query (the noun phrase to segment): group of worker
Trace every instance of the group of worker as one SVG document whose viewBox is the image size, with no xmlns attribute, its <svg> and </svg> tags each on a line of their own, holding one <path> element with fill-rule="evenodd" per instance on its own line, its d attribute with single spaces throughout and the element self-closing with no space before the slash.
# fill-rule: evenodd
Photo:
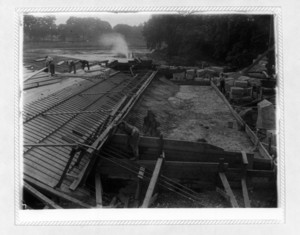
<svg viewBox="0 0 300 235">
<path fill-rule="evenodd" d="M 89 62 L 86 60 L 80 60 L 76 61 L 72 60 L 68 60 L 66 61 L 69 69 L 69 73 L 71 73 L 73 69 L 75 75 L 76 73 L 76 63 L 79 62 L 81 63 L 81 67 L 83 71 L 87 66 L 88 70 L 90 70 Z M 47 56 L 45 58 L 45 65 L 47 69 L 46 71 L 49 72 L 51 77 L 54 76 L 55 72 L 55 65 L 53 57 Z"/>
<path fill-rule="evenodd" d="M 121 121 L 117 126 L 117 128 L 127 135 L 127 144 L 131 151 L 132 156 L 129 160 L 138 160 L 139 158 L 139 148 L 140 134 L 140 130 L 136 127 L 124 121 Z M 160 126 L 156 119 L 156 117 L 152 110 L 148 110 L 147 114 L 144 119 L 143 129 L 144 135 L 150 136 L 154 136 L 158 137 L 161 136 L 161 131 L 157 128 Z"/>
</svg>

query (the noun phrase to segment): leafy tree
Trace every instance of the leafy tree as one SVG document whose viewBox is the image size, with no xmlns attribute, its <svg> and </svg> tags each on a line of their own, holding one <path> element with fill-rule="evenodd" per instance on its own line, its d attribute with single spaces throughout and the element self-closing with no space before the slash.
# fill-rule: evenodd
<svg viewBox="0 0 300 235">
<path fill-rule="evenodd" d="M 178 15 L 155 15 L 145 24 L 143 32 L 147 42 L 147 46 L 152 49 L 159 49 L 163 43 L 167 45 L 167 52 L 169 56 L 174 56 L 187 57 L 190 61 L 203 60 L 211 60 L 229 63 L 239 67 L 245 66 L 251 63 L 254 58 L 260 53 L 264 52 L 272 43 L 269 39 L 272 34 L 270 34 L 270 22 L 273 16 L 267 15 L 193 15 L 188 16 Z"/>
<path fill-rule="evenodd" d="M 70 17 L 66 22 L 65 33 L 66 35 L 74 40 L 83 41 L 94 41 L 98 40 L 100 36 L 104 33 L 111 32 L 112 28 L 108 22 L 102 21 L 98 18 L 90 17 L 86 18 L 74 17 Z"/>
<path fill-rule="evenodd" d="M 45 39 L 50 36 L 50 39 L 56 32 L 56 27 L 55 23 L 54 23 L 56 19 L 54 16 L 36 17 L 29 15 L 25 15 L 24 18 L 24 33 L 29 39 L 34 40 L 40 40 Z"/>
</svg>

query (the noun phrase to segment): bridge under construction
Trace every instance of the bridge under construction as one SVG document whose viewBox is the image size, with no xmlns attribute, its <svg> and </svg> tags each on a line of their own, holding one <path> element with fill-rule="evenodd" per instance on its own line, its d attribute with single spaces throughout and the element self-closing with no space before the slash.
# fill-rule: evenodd
<svg viewBox="0 0 300 235">
<path fill-rule="evenodd" d="M 140 158 L 135 161 L 130 160 L 132 153 L 127 145 L 128 137 L 117 130 L 116 126 L 124 119 L 141 130 L 147 110 L 143 108 L 143 97 L 148 90 L 155 90 L 153 84 L 161 79 L 161 73 L 149 65 L 132 70 L 112 68 L 109 73 L 90 76 L 83 79 L 74 86 L 69 86 L 36 100 L 24 101 L 23 114 L 23 202 L 27 208 L 51 208 L 55 209 L 66 208 L 139 208 L 158 207 L 158 202 L 162 195 L 170 193 L 184 201 L 191 202 L 193 207 L 210 207 L 205 191 L 216 193 L 223 200 L 225 207 L 256 207 L 252 202 L 251 192 L 257 185 L 268 188 L 276 195 L 277 167 L 273 157 L 255 133 L 234 109 L 212 79 L 207 79 L 197 82 L 188 81 L 187 84 L 163 80 L 166 90 L 175 84 L 182 86 L 186 85 L 205 88 L 212 98 L 208 106 L 227 110 L 224 117 L 221 112 L 208 113 L 212 118 L 216 116 L 227 121 L 230 131 L 234 129 L 246 137 L 253 148 L 229 150 L 222 147 L 217 142 L 170 138 L 164 128 L 170 120 L 161 121 L 161 135 L 153 136 L 141 135 L 139 145 Z M 35 83 L 26 84 L 25 89 L 35 89 Z M 35 204 L 30 203 L 30 198 L 36 198 Z M 160 95 L 154 91 L 156 97 Z"/>
</svg>

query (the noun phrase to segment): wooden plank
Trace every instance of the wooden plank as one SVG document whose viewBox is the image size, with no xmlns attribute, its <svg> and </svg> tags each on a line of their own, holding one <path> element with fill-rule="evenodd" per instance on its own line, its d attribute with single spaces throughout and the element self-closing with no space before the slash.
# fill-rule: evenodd
<svg viewBox="0 0 300 235">
<path fill-rule="evenodd" d="M 102 198 L 102 190 L 103 192 L 102 188 L 101 177 L 99 172 L 98 171 L 95 175 L 95 182 L 96 198 L 96 205 L 98 208 L 102 208 L 103 201 Z"/>
<path fill-rule="evenodd" d="M 25 79 L 24 80 L 23 82 L 25 82 L 31 78 L 35 75 L 45 70 L 47 67 L 45 67 L 35 72 Z"/>
<path fill-rule="evenodd" d="M 164 139 L 164 150 L 176 150 L 194 152 L 209 152 L 214 153 L 224 151 L 222 148 L 209 144 L 205 143 L 186 141 L 173 140 L 169 139 Z M 141 136 L 140 138 L 139 147 L 155 148 L 155 149 L 159 148 L 160 144 L 160 142 L 159 138 L 155 137 L 149 137 Z M 110 140 L 111 144 L 118 145 L 126 144 L 127 139 L 125 134 L 114 134 Z"/>
<path fill-rule="evenodd" d="M 75 190 L 79 185 L 87 176 L 91 169 L 97 157 L 92 155 L 96 149 L 99 150 L 106 141 L 111 133 L 113 132 L 116 125 L 120 120 L 126 116 L 129 111 L 137 101 L 138 98 L 149 84 L 155 76 L 156 72 L 153 72 L 151 76 L 148 79 L 138 91 L 127 103 L 122 109 L 119 113 L 109 125 L 102 133 L 92 145 L 91 147 L 87 149 L 87 154 L 91 154 L 92 156 L 91 160 L 90 160 L 81 172 L 78 179 L 74 181 L 70 187 L 70 189 L 71 189 Z M 121 103 L 119 103 L 116 107 L 120 107 Z M 123 99 L 122 102 L 125 102 L 126 99 Z M 115 112 L 115 110 L 112 111 Z"/>
<path fill-rule="evenodd" d="M 133 208 L 138 208 L 139 206 L 140 201 L 138 200 L 140 200 L 141 184 L 141 179 L 139 178 L 137 178 L 137 185 L 135 193 L 135 195 L 134 199 Z"/>
<path fill-rule="evenodd" d="M 230 198 L 230 202 L 232 206 L 232 207 L 236 208 L 240 207 L 239 206 L 233 193 L 233 191 L 232 191 L 226 176 L 225 173 L 221 172 L 219 172 L 219 176 L 221 180 L 223 185 L 226 192 Z"/>
<path fill-rule="evenodd" d="M 60 197 L 77 205 L 84 208 L 91 208 L 91 206 L 83 202 L 64 193 L 54 189 L 51 187 L 42 183 L 37 180 L 30 177 L 24 177 L 24 180 L 27 181 L 32 184 L 46 191 L 47 191 L 55 196 L 56 196 Z"/>
<path fill-rule="evenodd" d="M 251 177 L 272 178 L 276 177 L 276 174 L 274 170 L 255 170 L 249 169 L 245 172 L 247 173 L 247 177 Z M 227 171 L 229 173 L 239 174 L 241 173 L 241 169 L 233 168 L 228 168 Z"/>
<path fill-rule="evenodd" d="M 252 142 L 252 143 L 256 145 L 258 141 L 258 138 L 255 134 L 250 128 L 248 125 L 245 125 L 245 131 L 248 136 Z"/>
<path fill-rule="evenodd" d="M 257 177 L 268 178 L 272 178 L 276 177 L 276 175 L 275 171 L 271 170 L 247 170 L 247 176 L 252 177 Z"/>
<path fill-rule="evenodd" d="M 212 81 L 211 84 L 211 85 L 219 96 L 224 102 L 227 106 L 231 112 L 232 114 L 238 122 L 239 125 L 243 127 L 245 126 L 245 124 L 243 120 L 232 107 L 226 98 L 220 91 Z"/>
<path fill-rule="evenodd" d="M 272 160 L 272 158 L 266 149 L 263 145 L 259 140 L 255 133 L 252 131 L 248 125 L 245 125 L 245 130 L 248 136 L 254 145 L 256 145 L 258 149 L 260 154 L 266 159 L 268 159 Z"/>
<path fill-rule="evenodd" d="M 244 202 L 246 208 L 250 208 L 251 206 L 249 198 L 248 191 L 246 183 L 246 178 L 244 177 L 242 177 L 241 182 L 242 186 L 242 190 L 243 194 Z"/>
<path fill-rule="evenodd" d="M 64 209 L 58 205 L 50 199 L 44 195 L 40 192 L 30 185 L 28 183 L 24 182 L 24 188 L 34 196 L 38 199 L 42 201 L 44 203 L 51 208 L 58 209 Z"/>
<path fill-rule="evenodd" d="M 163 158 L 158 158 L 157 162 L 150 181 L 146 194 L 142 205 L 141 208 L 147 208 L 149 207 L 152 196 L 156 187 L 157 182 L 161 171 L 164 160 Z"/>
<path fill-rule="evenodd" d="M 219 158 L 223 158 L 225 162 L 229 163 L 229 167 L 240 167 L 242 160 L 242 156 L 240 152 L 230 152 L 224 151 L 216 153 L 194 152 L 174 150 L 165 150 L 165 154 L 167 157 L 168 161 L 174 161 L 197 162 L 219 162 Z M 140 147 L 141 160 L 152 160 L 156 159 L 156 157 L 158 150 L 154 148 L 146 148 Z M 127 146 L 123 145 L 109 145 L 113 148 L 117 148 L 123 151 L 127 152 Z M 249 162 L 249 166 L 253 163 L 254 153 L 246 153 Z"/>
<path fill-rule="evenodd" d="M 214 180 L 214 176 L 219 170 L 219 163 L 210 163 L 188 162 L 179 162 L 165 161 L 163 170 L 162 174 L 167 177 L 171 178 L 184 179 L 194 179 L 198 180 L 202 177 L 209 180 L 209 179 Z M 122 167 L 114 164 L 107 160 L 106 161 L 103 157 L 103 161 L 99 169 L 102 175 L 103 174 L 109 175 L 109 177 L 121 178 L 130 179 L 134 179 L 137 175 L 134 173 L 122 168 Z M 148 161 L 140 160 L 135 163 L 149 170 L 154 170 L 156 161 Z M 225 168 L 227 168 L 229 164 L 224 163 Z M 129 160 L 123 160 L 125 161 L 132 162 Z"/>
<path fill-rule="evenodd" d="M 76 178 L 70 186 L 69 188 L 72 190 L 75 190 L 79 185 L 80 184 L 84 174 L 86 170 L 89 165 L 89 161 L 85 164 L 84 168 L 83 168 L 78 176 L 78 178 Z"/>
</svg>

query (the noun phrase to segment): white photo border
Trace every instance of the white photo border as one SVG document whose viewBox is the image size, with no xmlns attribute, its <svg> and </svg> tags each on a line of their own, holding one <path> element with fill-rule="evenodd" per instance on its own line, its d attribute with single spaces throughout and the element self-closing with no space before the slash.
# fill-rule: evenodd
<svg viewBox="0 0 300 235">
<path fill-rule="evenodd" d="M 170 6 L 164 7 L 160 6 L 138 7 L 131 6 L 125 7 L 107 7 L 33 7 L 15 8 L 14 73 L 14 140 L 15 145 L 14 158 L 15 193 L 14 197 L 15 201 L 15 225 L 22 225 L 113 225 L 189 225 L 252 224 L 278 224 L 285 223 L 286 214 L 285 171 L 285 157 L 284 96 L 283 53 L 282 16 L 281 7 L 271 6 L 220 6 L 222 7 L 214 6 Z M 203 14 L 271 14 L 274 16 L 275 32 L 275 39 L 276 45 L 275 50 L 278 79 L 277 96 L 277 110 L 278 156 L 278 172 L 277 176 L 278 194 L 278 208 L 262 209 L 247 208 L 229 209 L 225 208 L 219 209 L 110 209 L 76 209 L 54 210 L 22 210 L 21 205 L 22 173 L 22 152 L 20 144 L 22 144 L 21 99 L 22 54 L 22 46 L 23 42 L 22 33 L 22 23 L 24 14 L 37 13 L 88 13 L 128 13 L 132 14 L 141 12 L 158 14 L 156 13 Z"/>
</svg>

